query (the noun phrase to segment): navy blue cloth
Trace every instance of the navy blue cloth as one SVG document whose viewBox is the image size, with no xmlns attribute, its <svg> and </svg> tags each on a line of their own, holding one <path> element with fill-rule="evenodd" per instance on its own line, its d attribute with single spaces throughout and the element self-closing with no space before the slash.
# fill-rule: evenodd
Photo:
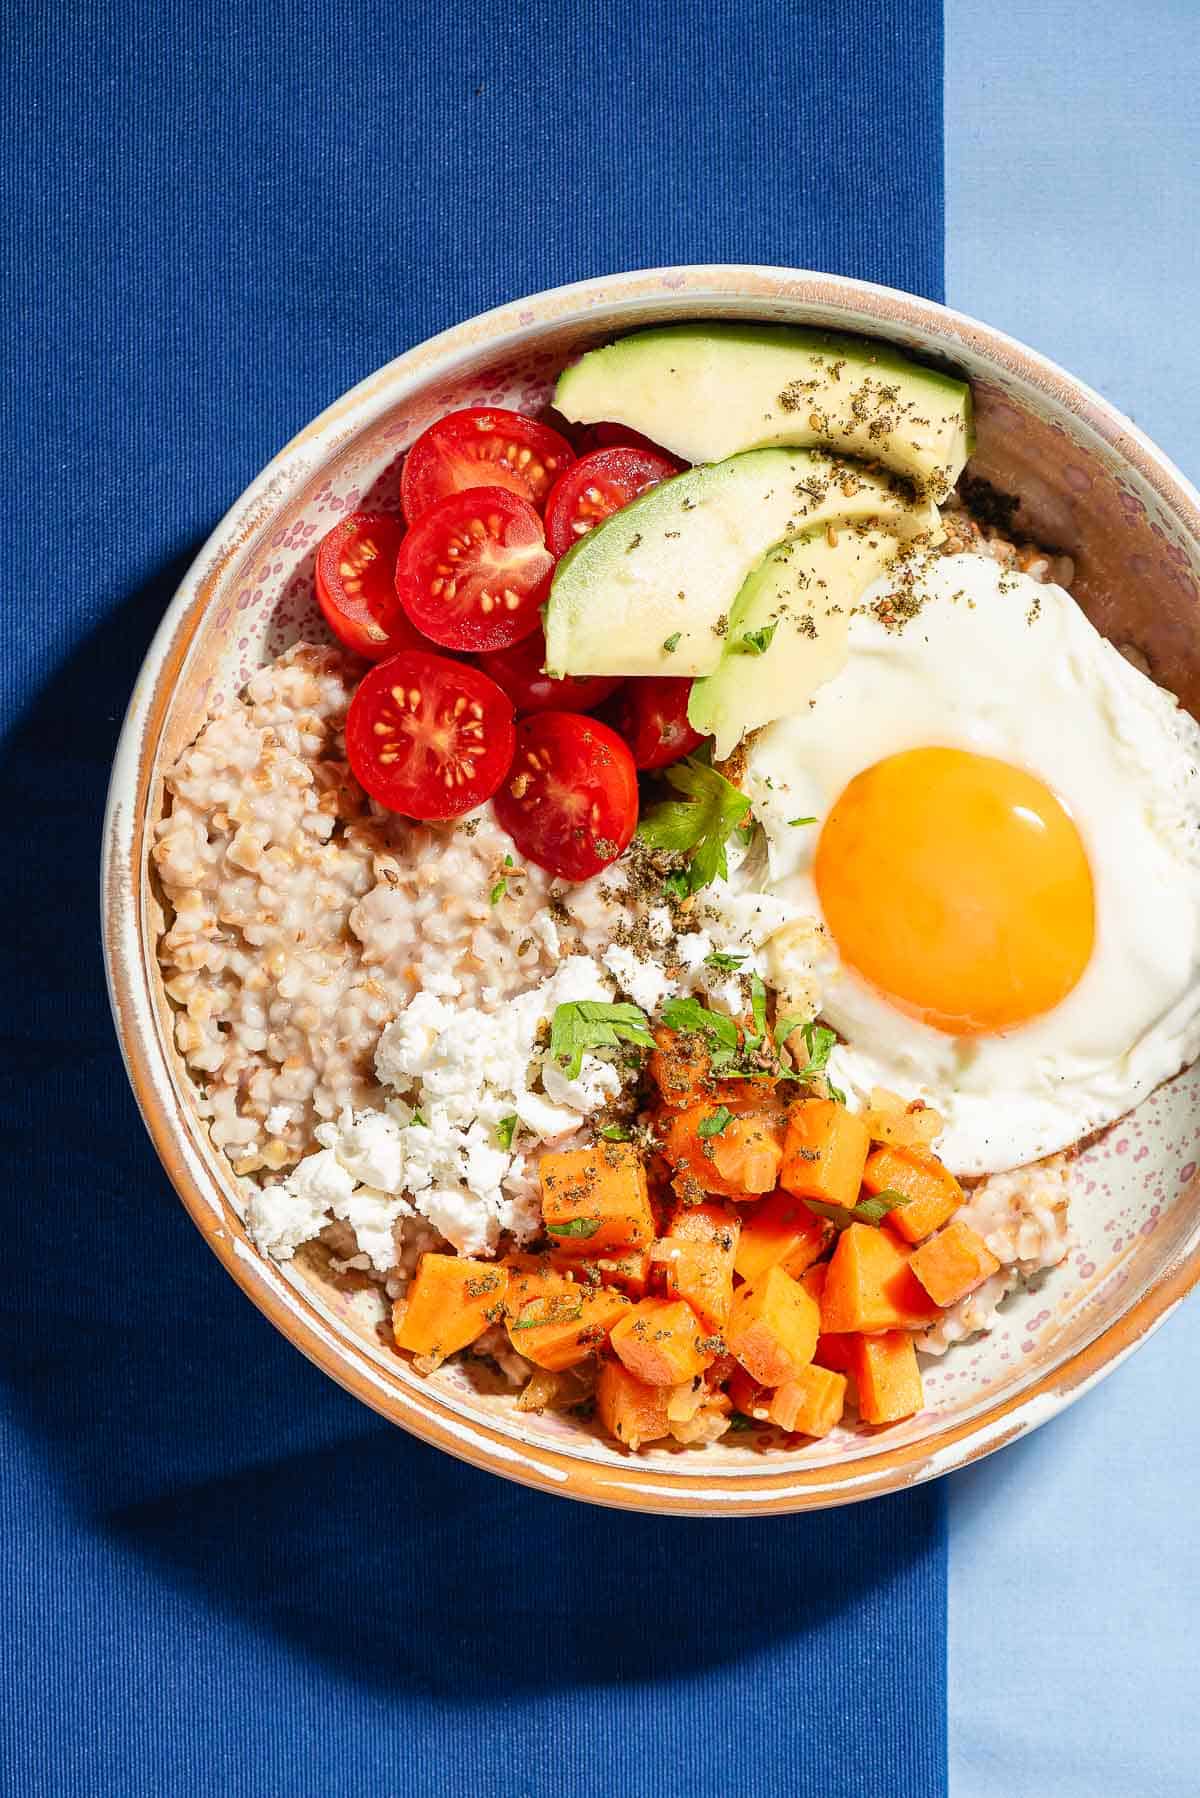
<svg viewBox="0 0 1200 1798">
<path fill-rule="evenodd" d="M 145 1139 L 119 1067 L 102 988 L 95 899 L 100 810 L 121 712 L 151 632 L 200 539 L 275 448 L 342 389 L 424 335 L 497 301 L 604 270 L 685 260 L 751 260 L 837 269 L 936 295 L 942 247 L 940 8 L 923 0 L 710 0 L 311 4 L 16 0 L 7 10 L 0 108 L 0 216 L 16 237 L 1 265 L 6 333 L 5 576 L 0 618 L 5 854 L 0 860 L 0 1123 L 7 1167 L 0 1314 L 0 1789 L 27 1794 L 629 1795 L 821 1794 L 821 1798 L 933 1798 L 945 1789 L 944 1574 L 939 1498 L 935 1489 L 813 1518 L 722 1522 L 641 1519 L 536 1496 L 448 1460 L 380 1422 L 304 1361 L 241 1297 L 189 1225 Z"/>
</svg>

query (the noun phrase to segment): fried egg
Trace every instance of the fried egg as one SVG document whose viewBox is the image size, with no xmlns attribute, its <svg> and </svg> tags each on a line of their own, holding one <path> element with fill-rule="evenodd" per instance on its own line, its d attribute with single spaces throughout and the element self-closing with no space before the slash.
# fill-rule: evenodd
<svg viewBox="0 0 1200 1798">
<path fill-rule="evenodd" d="M 926 1100 L 947 1120 L 939 1151 L 956 1172 L 972 1175 L 1012 1168 L 1069 1146 L 1113 1121 L 1200 1053 L 1200 725 L 1099 635 L 1064 589 L 1038 583 L 975 554 L 936 560 L 902 590 L 877 582 L 851 620 L 847 664 L 795 714 L 766 728 L 750 747 L 745 783 L 768 839 L 766 889 L 819 916 L 821 1014 L 842 1039 L 830 1059 L 830 1078 L 862 1101 L 874 1085 Z"/>
</svg>

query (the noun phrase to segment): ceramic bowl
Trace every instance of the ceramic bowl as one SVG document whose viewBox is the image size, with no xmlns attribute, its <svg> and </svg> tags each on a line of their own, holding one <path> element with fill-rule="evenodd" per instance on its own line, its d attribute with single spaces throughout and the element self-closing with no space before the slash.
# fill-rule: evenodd
<svg viewBox="0 0 1200 1798">
<path fill-rule="evenodd" d="M 1200 712 L 1200 496 L 1130 422 L 1073 377 L 1011 339 L 966 317 L 905 294 L 831 276 L 760 267 L 710 266 L 621 274 L 545 293 L 472 319 L 407 352 L 327 409 L 268 466 L 222 521 L 182 584 L 147 655 L 113 768 L 103 879 L 104 934 L 116 1026 L 140 1108 L 171 1180 L 206 1241 L 247 1294 L 294 1344 L 356 1396 L 412 1433 L 476 1465 L 547 1491 L 614 1506 L 675 1513 L 758 1513 L 828 1506 L 874 1496 L 954 1469 L 1020 1436 L 1081 1394 L 1161 1323 L 1200 1275 L 1197 1074 L 1185 1072 L 1112 1129 L 1083 1156 L 1071 1260 L 1004 1308 L 998 1329 L 930 1366 L 925 1412 L 883 1433 L 843 1433 L 803 1448 L 760 1448 L 738 1436 L 704 1451 L 652 1449 L 632 1458 L 567 1417 L 524 1415 L 454 1364 L 423 1380 L 390 1347 L 378 1299 L 338 1288 L 318 1251 L 279 1267 L 255 1252 L 240 1221 L 237 1181 L 196 1115 L 154 954 L 162 913 L 147 867 L 151 825 L 163 806 L 162 774 L 211 713 L 230 704 L 251 672 L 304 632 L 323 634 L 312 603 L 313 546 L 341 514 L 367 501 L 395 505 L 397 460 L 427 423 L 464 404 L 539 408 L 566 360 L 619 332 L 668 321 L 742 319 L 834 327 L 887 340 L 966 375 L 975 389 L 979 439 L 972 469 L 1021 501 L 1014 532 L 1074 557 L 1078 600 L 1110 639 L 1139 649 L 1154 675 Z"/>
</svg>

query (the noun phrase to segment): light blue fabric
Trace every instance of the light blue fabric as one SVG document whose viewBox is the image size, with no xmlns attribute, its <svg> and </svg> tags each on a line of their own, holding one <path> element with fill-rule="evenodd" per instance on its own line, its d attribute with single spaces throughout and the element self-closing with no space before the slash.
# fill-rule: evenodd
<svg viewBox="0 0 1200 1798">
<path fill-rule="evenodd" d="M 1195 1618 L 1200 1601 L 1200 1444 L 1187 1391 L 1200 1367 L 1200 1300 L 1193 1299 L 1146 1347 L 1082 1404 L 1042 1432 L 950 1482 L 949 1705 L 951 1798 L 1191 1798 L 1200 1788 L 1200 1711 L 1195 1688 Z M 1068 366 L 1130 413 L 1195 481 L 1200 474 L 1194 340 L 1200 307 L 1200 244 L 1194 221 L 1200 118 L 1200 7 L 1195 0 L 1145 0 L 1131 9 L 1071 0 L 1018 0 L 1003 9 L 979 0 L 946 0 L 947 295 L 951 304 L 1004 328 Z"/>
</svg>

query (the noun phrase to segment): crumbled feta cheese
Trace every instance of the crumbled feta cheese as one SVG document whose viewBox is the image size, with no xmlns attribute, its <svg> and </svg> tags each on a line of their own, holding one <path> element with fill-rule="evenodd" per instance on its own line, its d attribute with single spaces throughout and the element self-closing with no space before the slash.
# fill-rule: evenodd
<svg viewBox="0 0 1200 1798">
<path fill-rule="evenodd" d="M 294 1115 L 292 1106 L 279 1104 L 272 1107 L 268 1112 L 265 1122 L 265 1128 L 268 1136 L 277 1137 L 282 1135 L 292 1120 Z"/>
<path fill-rule="evenodd" d="M 516 1096 L 515 1105 L 517 1118 L 534 1136 L 551 1145 L 577 1130 L 580 1124 L 580 1114 L 577 1109 L 564 1105 L 556 1105 L 542 1094 L 526 1090 Z"/>
<path fill-rule="evenodd" d="M 654 1013 L 665 998 L 677 991 L 677 984 L 657 961 L 641 958 L 628 946 L 612 943 L 602 952 L 603 963 L 632 1002 L 649 1015 Z"/>
<path fill-rule="evenodd" d="M 556 1104 L 571 1108 L 582 1116 L 600 1108 L 610 1097 L 620 1092 L 620 1076 L 611 1064 L 592 1054 L 584 1054 L 579 1075 L 571 1080 L 560 1067 L 548 1059 L 542 1065 L 542 1083 L 547 1096 Z"/>
<path fill-rule="evenodd" d="M 500 1225 L 496 1214 L 488 1211 L 466 1187 L 430 1188 L 418 1197 L 418 1205 L 423 1214 L 458 1252 L 465 1255 L 488 1255 L 492 1253 L 498 1240 Z"/>
<path fill-rule="evenodd" d="M 320 1233 L 330 1219 L 332 1209 L 351 1196 L 355 1184 L 327 1148 L 301 1160 L 283 1183 L 252 1190 L 247 1203 L 247 1227 L 257 1247 L 278 1260 L 290 1260 L 301 1243 Z"/>
<path fill-rule="evenodd" d="M 404 1134 L 399 1123 L 385 1114 L 369 1111 L 353 1114 L 347 1108 L 336 1124 L 319 1125 L 315 1133 L 319 1141 L 334 1153 L 340 1165 L 357 1181 L 390 1194 L 401 1193 L 405 1184 L 405 1161 Z"/>
<path fill-rule="evenodd" d="M 360 1185 L 355 1188 L 349 1197 L 338 1202 L 333 1207 L 335 1215 L 353 1227 L 360 1248 L 379 1272 L 386 1272 L 396 1266 L 398 1260 L 397 1225 L 403 1217 L 413 1215 L 412 1207 L 407 1201 L 367 1185 Z"/>
</svg>

